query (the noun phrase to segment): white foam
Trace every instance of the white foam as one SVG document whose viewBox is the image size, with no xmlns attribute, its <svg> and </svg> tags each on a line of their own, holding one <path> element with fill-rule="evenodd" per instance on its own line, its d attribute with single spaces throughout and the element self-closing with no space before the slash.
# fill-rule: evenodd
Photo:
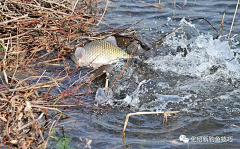
<svg viewBox="0 0 240 149">
<path fill-rule="evenodd" d="M 187 75 L 201 77 L 210 75 L 212 67 L 218 67 L 218 70 L 224 70 L 225 75 L 235 74 L 234 78 L 235 77 L 239 77 L 240 67 L 239 63 L 234 55 L 233 51 L 229 45 L 228 41 L 222 41 L 219 39 L 213 39 L 213 35 L 200 35 L 195 38 L 194 41 L 189 42 L 186 38 L 184 38 L 183 33 L 177 36 L 174 34 L 169 37 L 167 37 L 162 46 L 168 46 L 177 51 L 177 48 L 181 47 L 183 49 L 187 47 L 191 47 L 187 49 L 187 54 L 185 57 L 180 52 L 175 55 L 158 56 L 148 60 L 147 63 L 152 64 L 155 70 L 159 70 L 165 72 L 173 72 L 177 73 L 181 75 Z"/>
<path fill-rule="evenodd" d="M 234 52 L 240 53 L 240 49 L 236 48 L 236 43 L 239 43 L 233 39 L 227 40 L 222 37 L 220 39 L 216 39 L 211 35 L 200 34 L 193 24 L 192 24 L 183 20 L 179 22 L 183 27 L 178 30 L 174 33 L 166 37 L 161 46 L 165 49 L 170 47 L 170 51 L 176 51 L 175 55 L 171 54 L 163 56 L 157 56 L 146 61 L 150 66 L 152 68 L 161 75 L 162 73 L 166 74 L 173 74 L 173 77 L 176 81 L 168 80 L 152 78 L 154 80 L 152 84 L 147 82 L 151 82 L 151 79 L 140 81 L 137 74 L 133 71 L 136 69 L 127 68 L 122 75 L 122 80 L 117 80 L 122 83 L 114 90 L 115 95 L 121 92 L 127 91 L 129 87 L 129 81 L 133 81 L 138 86 L 131 91 L 125 98 L 121 100 L 113 98 L 113 96 L 105 96 L 103 91 L 99 89 L 97 95 L 98 103 L 107 103 L 113 106 L 130 106 L 141 111 L 157 111 L 166 110 L 167 105 L 169 102 L 178 104 L 180 102 L 188 104 L 193 107 L 198 106 L 198 102 L 211 96 L 212 96 L 230 91 L 234 91 L 236 87 L 239 87 L 240 73 L 239 54 L 234 54 Z M 156 99 L 146 100 L 150 93 Z M 186 50 L 186 55 L 182 52 L 177 52 L 179 48 Z M 183 107 L 183 111 L 188 111 L 188 107 Z M 167 89 L 169 95 L 164 95 Z"/>
<path fill-rule="evenodd" d="M 124 99 L 120 100 L 113 97 L 113 93 L 111 89 L 109 88 L 99 88 L 96 93 L 96 100 L 98 104 L 108 104 L 114 107 L 118 107 L 131 106 L 133 108 L 138 108 L 139 106 L 139 102 L 140 102 L 139 98 L 139 94 L 145 92 L 142 90 L 140 90 L 140 88 L 143 84 L 147 82 L 147 80 L 142 80 L 144 81 L 141 81 L 136 89 L 131 95 L 127 95 Z"/>
</svg>

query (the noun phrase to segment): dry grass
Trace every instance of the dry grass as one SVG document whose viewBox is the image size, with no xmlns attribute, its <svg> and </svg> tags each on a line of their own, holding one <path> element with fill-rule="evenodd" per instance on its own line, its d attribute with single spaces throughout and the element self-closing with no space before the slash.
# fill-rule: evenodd
<svg viewBox="0 0 240 149">
<path fill-rule="evenodd" d="M 75 47 L 72 46 L 76 40 L 82 38 L 91 37 L 92 33 L 92 29 L 97 19 L 96 15 L 84 13 L 92 10 L 93 8 L 84 4 L 75 4 L 75 0 L 69 0 L 64 2 L 53 0 L 42 0 L 41 4 L 36 1 L 25 1 L 7 0 L 1 3 L 2 7 L 0 18 L 1 19 L 0 26 L 0 30 L 1 34 L 0 37 L 1 51 L 2 55 L 6 54 L 6 57 L 4 67 L 5 70 L 12 70 L 16 69 L 17 62 L 19 65 L 19 67 L 26 67 L 32 62 L 46 57 L 52 52 L 58 48 L 58 57 L 65 55 Z M 42 51 L 47 51 L 47 54 L 39 55 Z M 1 66 L 3 65 L 1 60 Z M 1 59 L 4 57 L 0 57 Z"/>
<path fill-rule="evenodd" d="M 82 84 L 72 87 L 76 82 L 72 83 L 68 88 L 63 91 L 59 90 L 59 85 L 64 79 L 69 78 L 69 67 L 65 60 L 64 56 L 73 51 L 76 47 L 80 46 L 88 40 L 95 40 L 123 32 L 132 26 L 142 21 L 142 19 L 126 28 L 119 31 L 119 28 L 107 30 L 101 33 L 97 32 L 97 27 L 100 23 L 104 23 L 102 20 L 106 9 L 102 12 L 102 16 L 99 15 L 96 0 L 84 0 L 80 1 L 76 0 L 6 0 L 0 2 L 0 81 L 0 136 L 1 144 L 9 148 L 47 148 L 49 139 L 54 128 L 64 113 L 60 107 L 68 107 L 77 105 L 62 105 L 61 98 L 74 94 L 74 92 L 86 84 L 90 84 L 94 79 L 102 74 L 92 77 Z M 59 66 L 60 61 L 64 63 L 65 68 L 54 77 L 45 76 L 45 71 L 35 70 L 37 65 L 46 65 Z M 53 95 L 49 94 L 52 89 L 58 90 L 58 94 Z M 92 70 L 78 80 L 80 80 L 96 70 Z M 52 117 L 48 118 L 51 112 Z M 31 73 L 30 77 L 26 76 Z"/>
<path fill-rule="evenodd" d="M 64 112 L 55 107 L 63 106 L 65 105 L 52 105 L 52 99 L 60 98 L 62 93 L 59 90 L 59 94 L 54 96 L 49 94 L 51 89 L 58 89 L 59 83 L 67 77 L 67 73 L 63 76 L 59 74 L 54 78 L 44 75 L 45 71 L 40 75 L 34 75 L 24 79 L 17 78 L 24 71 L 35 72 L 34 67 L 40 64 L 58 63 L 60 61 L 65 61 L 64 56 L 73 50 L 77 46 L 83 44 L 78 42 L 79 39 L 98 38 L 92 36 L 99 18 L 96 0 L 84 0 L 80 2 L 76 0 L 67 0 L 63 1 L 59 0 L 6 0 L 0 2 L 1 7 L 0 14 L 0 80 L 0 140 L 3 145 L 10 148 L 34 148 L 38 147 L 47 148 L 47 142 L 53 129 Z M 48 116 L 50 111 L 56 111 L 54 115 L 58 118 L 53 122 L 50 122 Z M 68 72 L 68 67 L 66 63 L 66 66 L 64 71 Z M 55 55 L 51 53 L 58 53 Z"/>
</svg>

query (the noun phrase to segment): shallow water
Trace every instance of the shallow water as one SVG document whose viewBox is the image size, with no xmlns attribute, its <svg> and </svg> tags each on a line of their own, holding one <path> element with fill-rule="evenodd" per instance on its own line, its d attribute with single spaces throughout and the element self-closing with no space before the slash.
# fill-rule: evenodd
<svg viewBox="0 0 240 149">
<path fill-rule="evenodd" d="M 237 1 L 223 1 L 219 0 L 201 1 L 194 0 L 190 1 L 177 1 L 175 5 L 173 1 L 161 1 L 162 10 L 150 5 L 158 5 L 156 0 L 147 1 L 148 5 L 142 1 L 121 0 L 119 1 L 111 0 L 108 7 L 108 11 L 105 15 L 105 21 L 112 27 L 123 25 L 130 25 L 145 17 L 143 21 L 130 29 L 136 31 L 136 35 L 141 38 L 144 42 L 149 43 L 156 41 L 169 32 L 181 25 L 182 27 L 172 34 L 163 39 L 163 43 L 153 46 L 157 51 L 157 55 L 145 61 L 144 64 L 130 63 L 114 87 L 112 94 L 104 95 L 104 90 L 96 85 L 94 87 L 97 92 L 89 97 L 73 97 L 66 99 L 66 101 L 75 102 L 83 102 L 90 107 L 83 107 L 81 106 L 65 110 L 71 117 L 59 122 L 58 127 L 65 126 L 65 135 L 72 139 L 69 145 L 76 148 L 111 148 L 237 148 L 240 144 L 240 137 L 239 133 L 240 127 L 240 47 L 239 43 L 240 39 L 239 33 L 240 27 L 239 15 L 236 16 L 231 38 L 227 40 L 226 35 L 228 34 Z M 169 115 L 168 122 L 164 125 L 162 115 L 152 115 L 134 116 L 130 117 L 126 131 L 126 138 L 124 143 L 122 139 L 122 131 L 126 115 L 134 111 L 175 111 L 180 110 L 181 112 L 176 115 Z M 216 33 L 209 24 L 204 21 L 194 21 L 190 23 L 185 19 L 205 18 L 209 21 L 219 30 L 223 12 L 226 12 L 224 27 L 222 35 L 219 39 L 215 39 Z M 112 83 L 119 73 L 125 62 L 119 62 L 111 73 Z M 188 143 L 180 142 L 179 135 L 185 135 L 190 139 Z M 58 143 L 51 139 L 50 144 L 55 145 Z M 85 100 L 95 98 L 94 103 Z M 62 135 L 60 130 L 56 133 L 57 137 Z M 102 24 L 101 29 L 108 28 Z M 107 105 L 103 107 L 99 105 L 104 103 Z M 93 141 L 88 145 L 89 140 Z"/>
</svg>

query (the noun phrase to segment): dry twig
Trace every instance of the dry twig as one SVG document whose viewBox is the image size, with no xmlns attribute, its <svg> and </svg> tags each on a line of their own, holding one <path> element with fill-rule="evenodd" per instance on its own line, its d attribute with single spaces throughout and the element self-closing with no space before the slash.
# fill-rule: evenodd
<svg viewBox="0 0 240 149">
<path fill-rule="evenodd" d="M 235 11 L 234 15 L 231 26 L 228 36 L 229 39 L 231 34 L 231 33 L 234 22 L 237 11 L 239 3 L 240 0 L 238 0 Z"/>
<path fill-rule="evenodd" d="M 124 125 L 122 133 L 125 138 L 125 132 L 128 121 L 130 117 L 130 116 L 139 115 L 148 115 L 152 114 L 150 115 L 155 114 L 164 114 L 164 118 L 163 123 L 166 122 L 167 122 L 167 114 L 175 114 L 181 112 L 179 111 L 167 111 L 163 112 L 141 112 L 131 113 L 127 114 Z"/>
</svg>

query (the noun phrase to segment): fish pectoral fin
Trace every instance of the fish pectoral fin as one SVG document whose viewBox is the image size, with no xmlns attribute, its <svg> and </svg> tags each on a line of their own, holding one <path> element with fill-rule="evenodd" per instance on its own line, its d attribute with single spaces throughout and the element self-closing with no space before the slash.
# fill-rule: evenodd
<svg viewBox="0 0 240 149">
<path fill-rule="evenodd" d="M 85 50 L 83 47 L 78 47 L 75 51 L 75 57 L 78 59 L 82 58 L 83 54 L 84 56 Z"/>
<path fill-rule="evenodd" d="M 104 40 L 108 42 L 113 44 L 114 45 L 118 47 L 116 39 L 114 36 L 110 36 L 104 39 Z"/>
</svg>

